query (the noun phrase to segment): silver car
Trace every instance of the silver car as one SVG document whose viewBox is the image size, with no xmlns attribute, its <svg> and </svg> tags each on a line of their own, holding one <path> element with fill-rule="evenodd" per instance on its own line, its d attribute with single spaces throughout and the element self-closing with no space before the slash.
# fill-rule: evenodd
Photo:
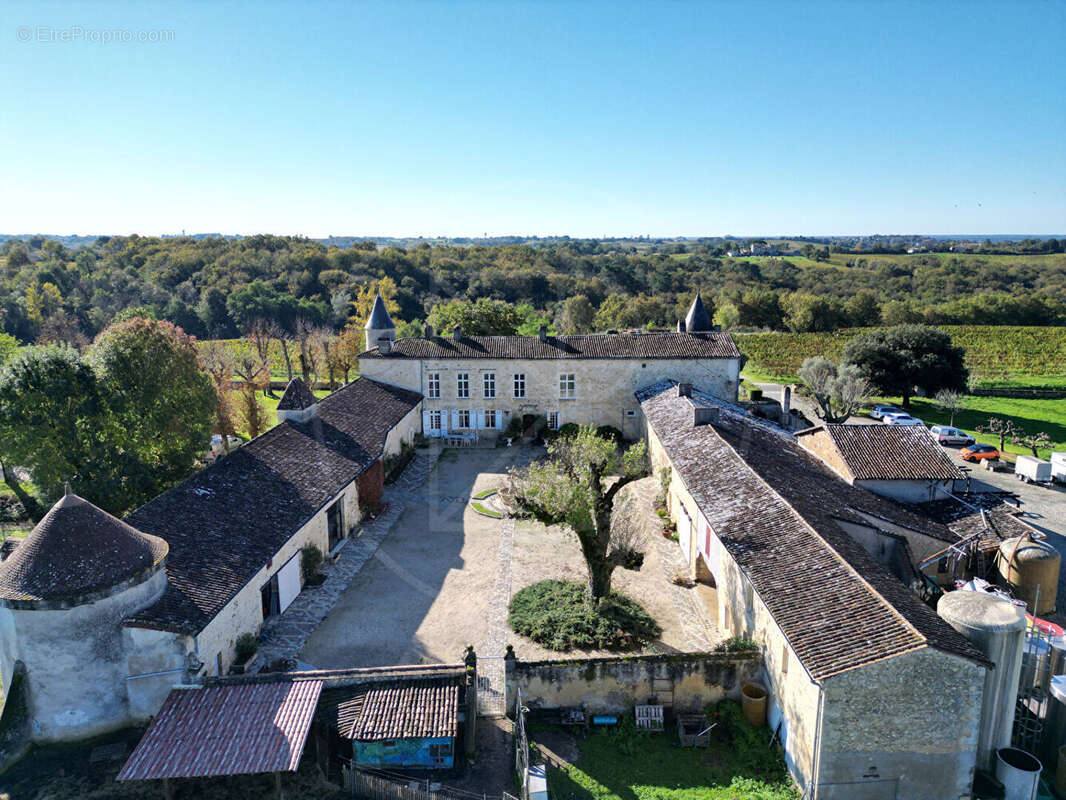
<svg viewBox="0 0 1066 800">
<path fill-rule="evenodd" d="M 934 425 L 930 427 L 930 434 L 942 445 L 958 445 L 967 446 L 975 443 L 975 438 L 968 434 L 954 427 L 943 425 Z"/>
</svg>

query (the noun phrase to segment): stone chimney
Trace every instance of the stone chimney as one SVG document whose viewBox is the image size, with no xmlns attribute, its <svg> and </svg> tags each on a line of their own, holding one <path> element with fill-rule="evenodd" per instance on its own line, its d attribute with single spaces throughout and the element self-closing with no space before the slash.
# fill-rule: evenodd
<svg viewBox="0 0 1066 800">
<path fill-rule="evenodd" d="M 548 329 L 546 325 L 541 324 L 539 328 L 539 332 L 538 334 L 540 342 L 546 342 L 548 337 Z"/>
<path fill-rule="evenodd" d="M 786 384 L 783 388 L 781 404 L 781 425 L 787 430 L 791 430 L 791 386 Z"/>
<path fill-rule="evenodd" d="M 692 394 L 692 383 L 677 383 L 677 396 L 684 398 L 691 398 Z"/>
<path fill-rule="evenodd" d="M 393 341 L 388 338 L 383 338 L 378 341 L 379 354 L 383 355 L 387 355 L 391 353 Z"/>
<path fill-rule="evenodd" d="M 434 330 L 432 325 L 426 324 L 424 327 L 424 338 L 428 339 L 433 338 L 434 334 Z"/>
<path fill-rule="evenodd" d="M 457 342 L 461 341 L 462 337 L 462 330 L 461 326 L 455 326 L 453 332 L 453 339 Z"/>
<path fill-rule="evenodd" d="M 718 407 L 708 406 L 697 406 L 693 405 L 693 427 L 697 427 L 703 425 L 712 424 L 718 421 L 719 411 Z"/>
<path fill-rule="evenodd" d="M 678 319 L 676 325 L 676 331 L 682 333 L 686 332 L 686 325 L 684 320 Z"/>
</svg>

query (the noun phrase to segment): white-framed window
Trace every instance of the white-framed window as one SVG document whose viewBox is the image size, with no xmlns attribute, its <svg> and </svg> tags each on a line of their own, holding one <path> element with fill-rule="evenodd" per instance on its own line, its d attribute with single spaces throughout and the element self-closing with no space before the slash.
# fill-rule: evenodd
<svg viewBox="0 0 1066 800">
<path fill-rule="evenodd" d="M 470 397 L 470 388 L 469 373 L 457 373 L 457 398 L 465 399 Z"/>
<path fill-rule="evenodd" d="M 442 412 L 439 410 L 431 410 L 429 413 L 429 426 L 431 430 L 442 430 Z"/>
<path fill-rule="evenodd" d="M 489 409 L 484 412 L 484 424 L 486 429 L 497 429 L 497 411 L 493 409 Z"/>
<path fill-rule="evenodd" d="M 489 372 L 483 374 L 483 384 L 484 398 L 489 399 L 494 399 L 496 396 L 496 382 L 495 373 Z"/>
<path fill-rule="evenodd" d="M 526 384 L 525 373 L 513 375 L 513 392 L 515 398 L 526 398 Z"/>
<path fill-rule="evenodd" d="M 571 373 L 565 373 L 559 375 L 559 397 L 563 399 L 576 398 L 576 381 L 575 374 Z"/>
<path fill-rule="evenodd" d="M 458 410 L 458 428 L 467 429 L 471 428 L 471 419 L 470 410 L 466 409 Z"/>
<path fill-rule="evenodd" d="M 547 414 L 548 427 L 553 430 L 558 430 L 560 427 L 560 416 L 558 411 L 549 411 Z"/>
<path fill-rule="evenodd" d="M 440 398 L 440 372 L 432 372 L 427 374 L 427 398 Z"/>
</svg>

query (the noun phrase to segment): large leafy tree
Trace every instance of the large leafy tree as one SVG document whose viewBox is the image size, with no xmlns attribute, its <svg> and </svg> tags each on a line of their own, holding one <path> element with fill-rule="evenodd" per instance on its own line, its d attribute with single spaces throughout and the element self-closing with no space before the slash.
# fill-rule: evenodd
<svg viewBox="0 0 1066 800">
<path fill-rule="evenodd" d="M 454 300 L 434 306 L 426 320 L 439 335 L 449 335 L 457 326 L 461 328 L 464 335 L 515 335 L 524 321 L 522 315 L 515 306 L 504 301 L 482 298 L 474 302 L 459 300 Z"/>
<path fill-rule="evenodd" d="M 643 441 L 621 452 L 614 440 L 598 437 L 594 427 L 582 427 L 575 435 L 560 437 L 548 445 L 548 459 L 511 472 L 508 493 L 518 507 L 548 525 L 566 525 L 577 535 L 588 572 L 587 594 L 590 599 L 597 601 L 610 595 L 612 574 L 617 567 L 626 565 L 632 559 L 627 536 L 621 543 L 612 528 L 612 513 L 619 493 L 624 486 L 647 475 L 647 453 Z"/>
<path fill-rule="evenodd" d="M 844 423 L 859 408 L 869 395 L 869 385 L 855 365 L 846 364 L 838 368 L 834 363 L 823 357 L 806 358 L 798 372 L 799 376 L 809 388 L 818 405 L 817 413 L 826 423 Z"/>
<path fill-rule="evenodd" d="M 901 325 L 889 329 L 873 331 L 859 336 L 849 342 L 843 353 L 843 361 L 857 366 L 865 379 L 882 394 L 901 397 L 903 407 L 908 408 L 911 397 L 918 388 L 931 397 L 944 388 L 964 392 L 969 373 L 964 363 L 964 350 L 953 345 L 950 335 L 932 327 L 921 325 Z"/>
<path fill-rule="evenodd" d="M 101 333 L 92 346 L 88 357 L 97 371 L 113 422 L 123 432 L 124 448 L 133 454 L 140 469 L 126 477 L 131 498 L 143 501 L 191 473 L 196 459 L 208 446 L 217 402 L 211 378 L 201 369 L 194 340 L 171 323 L 137 318 L 112 326 Z"/>
<path fill-rule="evenodd" d="M 62 494 L 64 483 L 69 482 L 78 493 L 106 508 L 119 508 L 120 482 L 115 473 L 120 456 L 116 431 L 111 424 L 97 376 L 71 347 L 42 346 L 28 348 L 11 359 L 0 372 L 0 457 L 5 481 L 34 519 L 39 519 L 44 509 L 18 480 L 16 467 L 30 471 L 41 501 L 49 503 Z"/>
</svg>

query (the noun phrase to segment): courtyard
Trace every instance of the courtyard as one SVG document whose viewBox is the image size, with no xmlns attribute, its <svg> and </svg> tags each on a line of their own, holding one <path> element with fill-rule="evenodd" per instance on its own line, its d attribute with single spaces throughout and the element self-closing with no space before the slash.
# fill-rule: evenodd
<svg viewBox="0 0 1066 800">
<path fill-rule="evenodd" d="M 473 494 L 504 485 L 508 468 L 526 463 L 539 452 L 528 447 L 445 449 L 421 485 L 393 491 L 392 497 L 404 507 L 376 549 L 357 572 L 325 618 L 307 638 L 298 656 L 300 662 L 322 669 L 428 662 L 456 662 L 470 644 L 481 658 L 499 658 L 510 643 L 521 661 L 561 656 L 509 631 L 506 608 L 515 591 L 546 578 L 585 580 L 585 569 L 576 538 L 561 528 L 549 528 L 531 520 L 496 519 L 476 513 L 469 501 Z M 661 523 L 650 506 L 658 484 L 650 477 L 627 487 L 629 512 L 639 517 L 646 533 L 643 544 L 646 559 L 640 571 L 616 570 L 613 587 L 639 601 L 662 627 L 662 635 L 648 646 L 647 652 L 677 652 L 706 650 L 718 639 L 697 591 L 673 584 L 670 578 L 683 568 L 679 547 L 659 533 Z M 603 655 L 593 651 L 572 651 L 571 656 Z"/>
</svg>

